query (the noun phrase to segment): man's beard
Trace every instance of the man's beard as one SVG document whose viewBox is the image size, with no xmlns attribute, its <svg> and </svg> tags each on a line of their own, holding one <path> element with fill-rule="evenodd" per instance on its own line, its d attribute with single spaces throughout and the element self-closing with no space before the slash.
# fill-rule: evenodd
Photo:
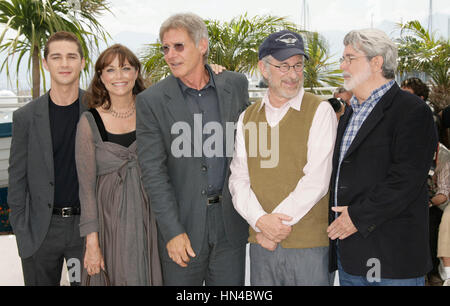
<svg viewBox="0 0 450 306">
<path fill-rule="evenodd" d="M 289 100 L 297 96 L 300 91 L 303 87 L 304 82 L 304 78 L 300 76 L 294 79 L 290 78 L 288 80 L 294 83 L 299 83 L 298 86 L 294 92 L 281 87 L 281 84 L 276 84 L 272 82 L 272 78 L 269 72 L 268 79 L 269 80 L 265 80 L 269 87 L 276 90 L 275 91 L 279 94 L 278 95 L 284 98 Z"/>
<path fill-rule="evenodd" d="M 346 77 L 351 77 L 348 79 L 344 79 L 344 88 L 349 91 L 352 90 L 366 81 L 370 78 L 371 74 L 370 66 L 363 70 L 365 71 L 363 71 L 353 75 L 344 71 L 343 76 Z"/>
</svg>

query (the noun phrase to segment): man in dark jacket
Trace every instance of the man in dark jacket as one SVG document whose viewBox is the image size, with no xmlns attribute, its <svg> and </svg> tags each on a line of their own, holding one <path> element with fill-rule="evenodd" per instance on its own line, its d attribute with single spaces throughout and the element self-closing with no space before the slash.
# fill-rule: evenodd
<svg viewBox="0 0 450 306">
<path fill-rule="evenodd" d="M 49 285 L 56 286 L 60 284 L 62 268 L 64 257 L 69 265 L 69 271 L 73 270 L 71 284 L 80 284 L 81 263 L 83 246 L 79 231 L 80 204 L 78 194 L 78 182 L 75 161 L 75 136 L 79 116 L 85 109 L 80 101 L 83 91 L 79 89 L 79 81 L 80 73 L 85 64 L 81 46 L 76 36 L 67 32 L 57 32 L 48 39 L 44 52 L 43 66 L 49 71 L 51 79 L 51 87 L 50 91 L 14 112 L 9 167 L 8 205 L 11 209 L 10 220 L 17 242 L 23 270 L 25 285 Z"/>
<path fill-rule="evenodd" d="M 344 86 L 354 94 L 351 100 L 352 108 L 347 108 L 339 123 L 333 161 L 333 172 L 331 182 L 329 237 L 332 241 L 330 267 L 332 271 L 339 269 L 340 285 L 424 285 L 424 276 L 431 268 L 428 234 L 428 205 L 427 176 L 437 143 L 437 138 L 431 110 L 420 98 L 400 89 L 394 80 L 397 56 L 397 48 L 384 32 L 372 29 L 349 32 L 344 39 L 345 50 L 341 62 L 341 68 L 344 72 Z"/>
</svg>

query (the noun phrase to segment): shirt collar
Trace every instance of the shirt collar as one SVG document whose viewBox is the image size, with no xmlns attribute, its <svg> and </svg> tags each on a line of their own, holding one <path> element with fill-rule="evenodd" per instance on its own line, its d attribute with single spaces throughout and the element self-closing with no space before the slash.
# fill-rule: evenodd
<svg viewBox="0 0 450 306">
<path fill-rule="evenodd" d="M 263 106 L 264 105 L 269 108 L 273 110 L 277 110 L 281 109 L 285 107 L 289 107 L 294 109 L 298 111 L 300 111 L 302 100 L 305 92 L 303 87 L 302 87 L 297 95 L 285 103 L 282 107 L 278 108 L 273 107 L 270 103 L 269 98 L 269 89 L 266 93 L 262 100 L 262 102 L 258 110 L 259 112 Z"/>
<path fill-rule="evenodd" d="M 377 103 L 386 92 L 394 85 L 395 81 L 396 80 L 391 80 L 380 87 L 374 90 L 368 98 L 367 100 L 360 104 L 354 95 L 353 96 L 350 100 L 351 105 L 354 112 L 358 112 L 363 106 L 367 105 L 371 106 Z"/>
<path fill-rule="evenodd" d="M 209 82 L 200 90 L 203 90 L 209 87 L 211 87 L 216 88 L 212 74 L 213 73 L 209 65 L 205 65 L 205 67 L 207 70 L 209 74 Z M 192 88 L 191 88 L 186 85 L 178 78 L 176 78 L 181 89 L 182 89 L 183 93 L 186 93 L 187 90 L 197 90 Z"/>
</svg>

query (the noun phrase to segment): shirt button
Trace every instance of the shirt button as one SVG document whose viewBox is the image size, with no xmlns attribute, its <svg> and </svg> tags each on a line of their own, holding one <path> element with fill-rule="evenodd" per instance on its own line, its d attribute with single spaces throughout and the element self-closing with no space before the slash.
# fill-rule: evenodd
<svg viewBox="0 0 450 306">
<path fill-rule="evenodd" d="M 202 190 L 201 193 L 202 195 L 206 195 L 207 194 L 206 190 Z"/>
<path fill-rule="evenodd" d="M 201 170 L 204 172 L 208 171 L 207 170 L 207 166 L 206 165 L 202 165 Z"/>
</svg>

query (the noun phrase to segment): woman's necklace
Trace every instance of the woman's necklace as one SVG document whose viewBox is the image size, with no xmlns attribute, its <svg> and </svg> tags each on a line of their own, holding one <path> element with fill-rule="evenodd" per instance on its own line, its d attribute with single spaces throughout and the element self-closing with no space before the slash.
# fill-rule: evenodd
<svg viewBox="0 0 450 306">
<path fill-rule="evenodd" d="M 119 112 L 115 110 L 114 109 L 112 105 L 110 107 L 109 112 L 113 117 L 121 119 L 125 119 L 130 117 L 134 114 L 135 110 L 135 103 L 133 102 L 130 108 L 127 110 L 123 112 Z"/>
</svg>

